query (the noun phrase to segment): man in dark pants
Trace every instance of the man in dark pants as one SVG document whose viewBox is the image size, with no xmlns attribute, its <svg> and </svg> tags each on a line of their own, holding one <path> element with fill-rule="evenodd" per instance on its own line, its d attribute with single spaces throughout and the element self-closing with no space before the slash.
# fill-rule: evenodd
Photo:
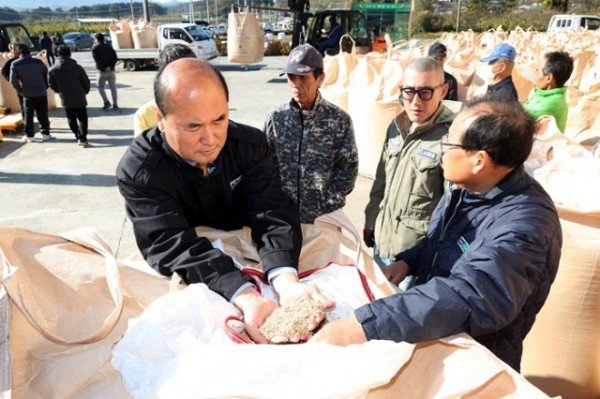
<svg viewBox="0 0 600 399">
<path fill-rule="evenodd" d="M 97 80 L 97 86 L 104 103 L 103 110 L 107 110 L 111 107 L 111 103 L 109 102 L 104 89 L 105 83 L 108 82 L 111 92 L 113 102 L 112 107 L 112 111 L 120 111 L 117 102 L 116 77 L 115 72 L 115 66 L 117 62 L 117 57 L 116 53 L 112 47 L 104 41 L 104 35 L 101 33 L 97 33 L 95 37 L 96 44 L 92 47 L 92 54 L 97 68 L 99 72 Z"/>
<path fill-rule="evenodd" d="M 88 123 L 86 94 L 90 91 L 90 81 L 85 71 L 76 61 L 71 58 L 71 51 L 67 45 L 58 45 L 57 50 L 58 62 L 49 70 L 49 81 L 50 87 L 60 95 L 62 104 L 65 109 L 70 129 L 74 134 L 80 146 L 88 146 L 87 137 Z"/>
<path fill-rule="evenodd" d="M 41 44 L 42 49 L 46 51 L 46 54 L 49 65 L 52 66 L 55 62 L 55 56 L 52 50 L 52 41 L 47 32 L 44 31 L 42 34 L 42 37 L 40 41 L 40 46 Z"/>
<path fill-rule="evenodd" d="M 20 58 L 12 63 L 10 70 L 10 81 L 18 94 L 23 96 L 23 104 L 25 119 L 25 130 L 26 134 L 21 141 L 26 142 L 31 142 L 34 138 L 34 130 L 33 116 L 35 112 L 41 127 L 42 141 L 47 141 L 53 138 L 50 134 L 50 123 L 48 117 L 48 109 L 47 94 L 48 82 L 47 78 L 48 70 L 42 61 L 36 58 L 31 57 L 29 47 L 24 44 L 20 44 L 19 47 L 21 54 Z"/>
</svg>

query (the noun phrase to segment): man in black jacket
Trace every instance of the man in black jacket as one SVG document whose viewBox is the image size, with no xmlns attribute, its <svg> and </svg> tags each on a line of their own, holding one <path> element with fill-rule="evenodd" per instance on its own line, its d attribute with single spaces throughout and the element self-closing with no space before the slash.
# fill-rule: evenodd
<svg viewBox="0 0 600 399">
<path fill-rule="evenodd" d="M 95 37 L 96 44 L 92 47 L 92 54 L 97 68 L 99 72 L 97 80 L 98 89 L 104 103 L 103 110 L 107 110 L 111 107 L 111 103 L 109 102 L 104 89 L 105 83 L 108 82 L 111 92 L 113 102 L 112 103 L 112 110 L 119 111 L 117 103 L 116 77 L 115 72 L 115 66 L 117 62 L 117 55 L 111 45 L 105 43 L 103 33 L 97 33 Z"/>
<path fill-rule="evenodd" d="M 159 72 L 154 83 L 155 99 L 157 107 L 157 126 L 145 131 L 135 139 L 122 158 L 116 172 L 119 190 L 125 199 L 127 214 L 132 221 L 138 246 L 148 263 L 163 275 L 180 274 L 186 283 L 203 283 L 237 306 L 244 315 L 247 330 L 255 340 L 263 340 L 256 330 L 277 306 L 275 302 L 261 296 L 250 279 L 237 268 L 231 258 L 212 246 L 206 238 L 197 236 L 194 227 L 202 225 L 229 231 L 249 225 L 266 274 L 283 305 L 308 297 L 321 301 L 326 306 L 333 306 L 332 302 L 322 297 L 316 288 L 298 282 L 297 267 L 302 240 L 298 213 L 294 204 L 284 193 L 276 175 L 265 135 L 256 129 L 230 121 L 228 117 L 228 90 L 222 75 L 211 65 L 197 59 L 185 58 L 172 62 Z M 307 337 L 281 337 L 283 341 L 293 341 Z"/>
<path fill-rule="evenodd" d="M 50 124 L 48 116 L 48 111 L 47 92 L 48 84 L 47 75 L 48 71 L 46 66 L 41 60 L 31 57 L 29 46 L 20 43 L 19 47 L 21 56 L 10 65 L 10 81 L 17 93 L 23 97 L 23 107 L 25 118 L 25 131 L 26 135 L 22 138 L 23 142 L 32 142 L 34 138 L 34 125 L 33 118 L 35 112 L 41 127 L 42 141 L 46 141 L 53 138 L 50 134 Z"/>
<path fill-rule="evenodd" d="M 435 42 L 429 47 L 427 57 L 435 59 L 443 65 L 447 58 L 447 49 L 445 45 L 439 42 Z M 448 91 L 444 99 L 454 101 L 458 101 L 458 86 L 456 78 L 451 74 L 444 70 L 444 78 L 445 82 L 448 87 Z"/>
<path fill-rule="evenodd" d="M 69 126 L 81 146 L 88 146 L 87 140 L 88 122 L 86 94 L 90 91 L 90 81 L 85 71 L 76 61 L 71 58 L 71 51 L 67 45 L 59 45 L 57 48 L 58 62 L 49 70 L 49 83 L 51 88 L 60 95 L 62 104 L 65 109 Z"/>
<path fill-rule="evenodd" d="M 20 57 L 20 47 L 19 43 L 10 43 L 8 46 L 10 57 L 1 69 L 1 73 L 6 80 L 10 82 L 10 70 L 12 63 Z M 21 108 L 21 112 L 23 120 L 25 120 L 25 117 L 23 105 L 23 96 L 19 93 L 17 93 L 19 102 Z"/>
<path fill-rule="evenodd" d="M 43 32 L 42 33 L 42 37 L 40 41 L 40 44 L 43 50 L 46 50 L 46 54 L 48 62 L 48 63 L 51 67 L 55 62 L 55 56 L 53 51 L 52 50 L 52 41 L 47 32 L 45 31 Z"/>
</svg>

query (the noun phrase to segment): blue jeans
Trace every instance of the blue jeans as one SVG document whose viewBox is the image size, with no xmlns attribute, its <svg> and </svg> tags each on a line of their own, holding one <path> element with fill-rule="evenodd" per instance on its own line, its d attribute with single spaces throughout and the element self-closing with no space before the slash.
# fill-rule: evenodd
<svg viewBox="0 0 600 399">
<path fill-rule="evenodd" d="M 380 257 L 377 253 L 377 248 L 375 245 L 373 259 L 380 267 L 384 268 L 394 263 L 394 260 L 389 258 L 384 258 Z M 405 291 L 414 286 L 416 278 L 415 276 L 409 275 L 398 285 L 401 290 Z"/>
</svg>

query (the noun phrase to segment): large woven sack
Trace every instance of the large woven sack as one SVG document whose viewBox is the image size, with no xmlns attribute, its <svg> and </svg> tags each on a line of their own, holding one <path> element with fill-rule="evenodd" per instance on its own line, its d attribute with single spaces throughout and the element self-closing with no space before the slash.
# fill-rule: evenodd
<svg viewBox="0 0 600 399">
<path fill-rule="evenodd" d="M 264 32 L 258 22 L 256 14 L 245 12 L 235 13 L 231 12 L 228 17 L 227 53 L 229 61 L 246 65 L 262 61 L 264 54 Z"/>
<path fill-rule="evenodd" d="M 600 136 L 600 118 L 597 116 L 600 115 L 600 90 L 589 94 L 585 94 L 574 100 L 569 102 L 569 106 L 567 124 L 565 131 L 565 135 L 577 142 L 583 144 L 592 145 L 597 141 Z"/>
<path fill-rule="evenodd" d="M 111 348 L 124 334 L 129 319 L 138 315 L 157 297 L 168 291 L 168 281 L 127 267 L 119 267 L 105 241 L 92 229 L 82 229 L 70 232 L 61 237 L 46 235 L 19 229 L 0 229 L 0 257 L 2 261 L 2 288 L 8 294 L 10 315 L 9 346 L 12 364 L 7 356 L 5 342 L 0 332 L 0 376 L 12 376 L 12 383 L 0 383 L 2 390 L 11 385 L 14 398 L 63 398 L 67 397 L 90 398 L 105 397 L 116 398 L 129 397 L 122 387 L 119 374 L 110 365 Z M 0 291 L 0 318 L 6 311 L 6 299 Z"/>
<path fill-rule="evenodd" d="M 551 195 L 558 209 L 563 233 L 562 255 L 557 275 L 545 305 L 537 316 L 535 324 L 525 340 L 521 372 L 533 383 L 550 395 L 561 395 L 566 399 L 600 398 L 600 158 L 576 158 L 560 157 L 533 172 L 536 178 Z"/>
<path fill-rule="evenodd" d="M 111 38 L 112 46 L 115 50 L 122 49 L 129 49 L 134 48 L 133 40 L 130 23 L 126 18 L 122 20 L 113 20 L 109 25 L 109 30 Z"/>
<path fill-rule="evenodd" d="M 350 75 L 357 63 L 357 59 L 363 57 L 356 54 L 354 45 L 350 54 L 342 51 L 341 46 L 342 40 L 340 40 L 340 51 L 335 56 L 326 55 L 324 58 L 324 64 L 325 78 L 321 86 L 320 91 L 323 97 L 330 102 L 347 112 L 348 112 L 348 87 L 350 83 Z M 349 35 L 342 36 L 351 39 Z"/>
<path fill-rule="evenodd" d="M 4 77 L 0 77 L 0 106 L 11 109 L 11 112 L 19 112 L 21 108 L 16 91 L 9 81 L 7 81 Z M 0 68 L 2 68 L 6 62 L 10 59 L 9 53 L 0 53 Z"/>
<path fill-rule="evenodd" d="M 141 17 L 136 24 L 131 23 L 131 28 L 133 44 L 135 49 L 154 48 L 158 48 L 157 34 L 157 30 L 155 25 L 151 22 L 147 24 Z"/>
<path fill-rule="evenodd" d="M 348 93 L 349 113 L 353 122 L 359 160 L 359 173 L 370 178 L 374 178 L 384 143 L 388 126 L 391 122 L 403 109 L 398 100 L 400 83 L 403 75 L 403 70 L 408 60 L 397 60 L 382 58 L 370 58 L 366 57 L 359 60 L 352 73 Z"/>
</svg>

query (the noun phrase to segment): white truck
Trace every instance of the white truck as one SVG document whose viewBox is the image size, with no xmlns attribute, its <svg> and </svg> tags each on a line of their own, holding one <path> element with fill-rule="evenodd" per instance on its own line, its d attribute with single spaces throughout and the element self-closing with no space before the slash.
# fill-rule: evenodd
<svg viewBox="0 0 600 399">
<path fill-rule="evenodd" d="M 159 25 L 157 34 L 158 48 L 134 49 L 115 49 L 118 60 L 122 62 L 125 69 L 129 71 L 133 71 L 143 67 L 156 64 L 160 51 L 168 44 L 176 43 L 185 45 L 191 48 L 198 58 L 205 60 L 210 60 L 216 58 L 218 54 L 216 44 L 210 33 L 205 29 L 198 25 L 190 23 L 170 23 Z"/>
<path fill-rule="evenodd" d="M 551 17 L 547 31 L 550 32 L 555 32 L 563 30 L 576 31 L 585 29 L 590 30 L 596 30 L 600 28 L 600 17 L 591 15 L 564 14 L 566 15 L 555 15 Z"/>
</svg>

